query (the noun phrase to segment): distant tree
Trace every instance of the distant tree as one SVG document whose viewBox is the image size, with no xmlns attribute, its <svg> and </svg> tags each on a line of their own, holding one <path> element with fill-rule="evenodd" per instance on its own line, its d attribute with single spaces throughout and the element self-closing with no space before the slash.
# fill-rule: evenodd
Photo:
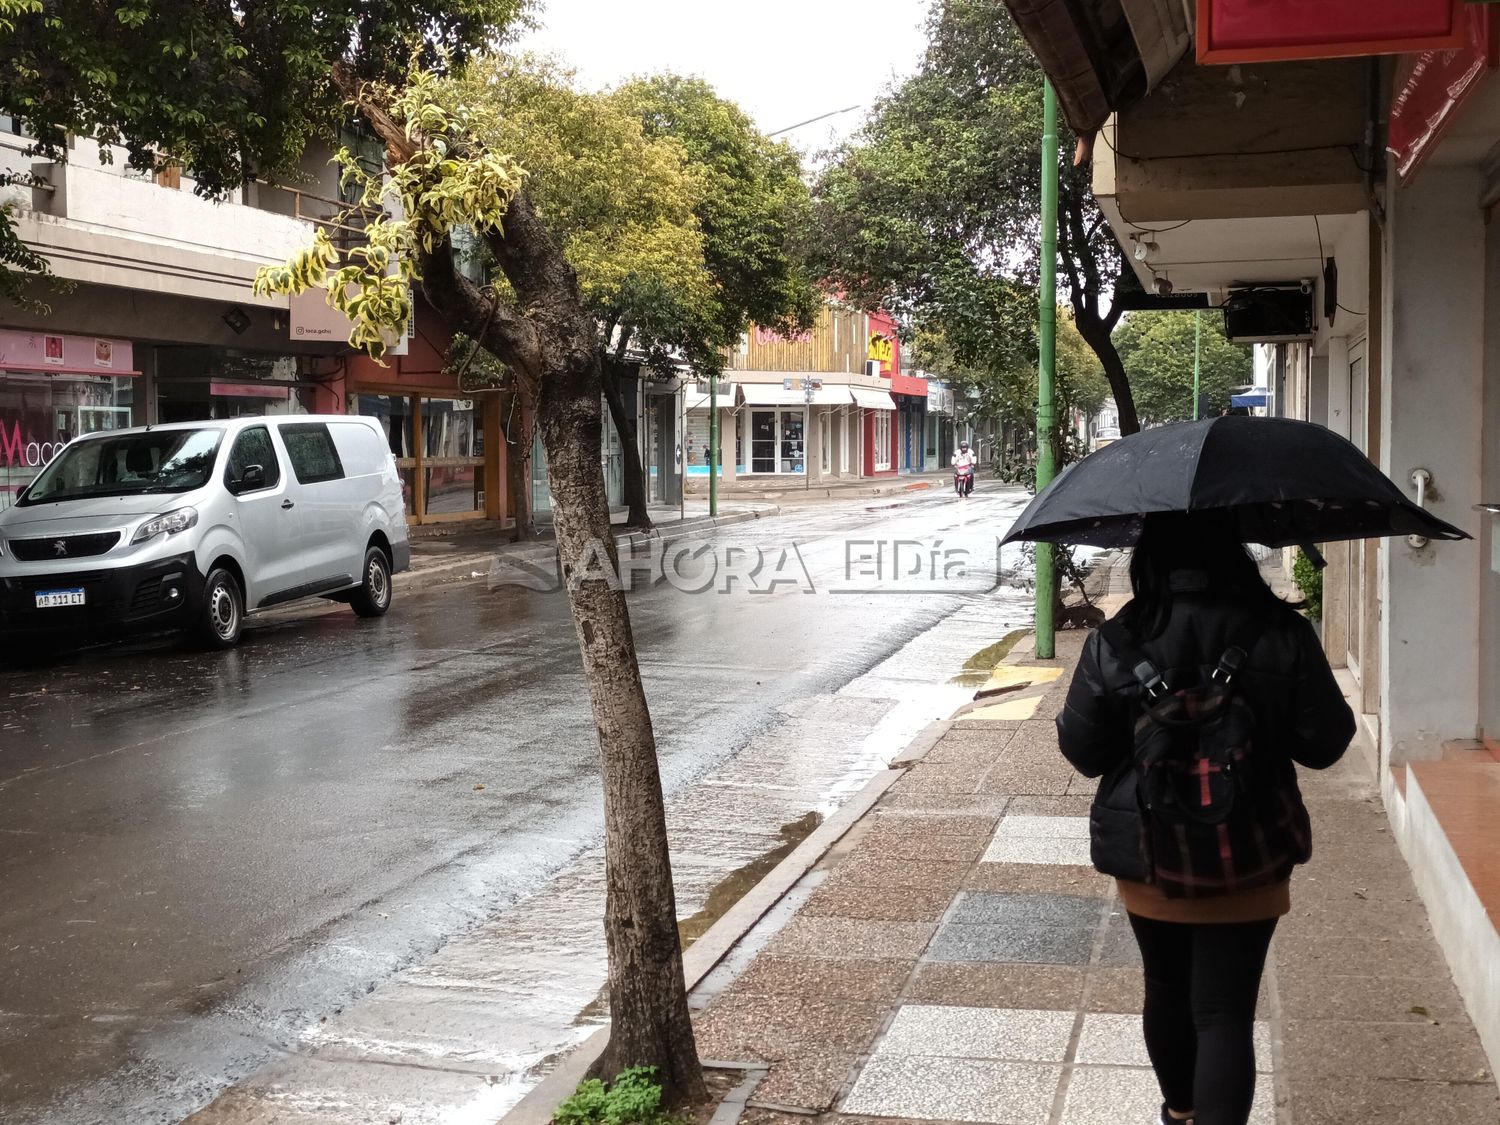
<svg viewBox="0 0 1500 1125">
<path fill-rule="evenodd" d="M 337 60 L 359 79 L 400 80 L 414 52 L 429 68 L 459 64 L 477 49 L 498 42 L 524 15 L 530 0 L 238 0 L 211 4 L 199 0 L 0 0 L 0 110 L 18 119 L 45 160 L 66 161 L 69 137 L 93 138 L 108 157 L 108 146 L 123 146 L 130 167 L 147 171 L 177 165 L 190 170 L 200 195 L 218 197 L 255 176 L 269 179 L 293 173 L 311 138 L 328 134 L 343 112 L 343 97 L 331 81 L 330 66 Z M 10 216 L 0 208 L 0 299 L 22 294 L 19 276 L 45 274 L 45 264 L 16 250 Z"/>
<path fill-rule="evenodd" d="M 1010 353 L 1026 338 L 1014 317 L 1016 293 L 1035 287 L 1039 269 L 1040 191 L 1043 74 L 1000 0 L 938 0 L 928 20 L 928 47 L 919 72 L 882 99 L 856 139 L 836 152 L 815 189 L 816 221 L 809 236 L 811 256 L 831 282 L 867 308 L 883 304 L 910 322 L 993 352 L 984 365 L 1008 367 L 1016 362 Z M 1073 140 L 1063 126 L 1060 148 L 1059 269 L 1078 331 L 1095 354 L 1114 397 L 1125 433 L 1137 428 L 1131 387 L 1110 335 L 1122 314 L 1118 298 L 1137 283 L 1092 196 L 1088 169 L 1072 165 Z"/>
<path fill-rule="evenodd" d="M 1191 420 L 1194 412 L 1193 377 L 1195 350 L 1195 313 L 1191 311 L 1131 312 L 1115 332 L 1115 341 L 1130 379 L 1143 421 L 1156 424 Z M 1253 358 L 1249 347 L 1233 343 L 1224 334 L 1223 315 L 1213 310 L 1202 312 L 1202 353 L 1200 385 L 1211 415 L 1229 410 L 1232 391 L 1253 381 Z"/>
</svg>

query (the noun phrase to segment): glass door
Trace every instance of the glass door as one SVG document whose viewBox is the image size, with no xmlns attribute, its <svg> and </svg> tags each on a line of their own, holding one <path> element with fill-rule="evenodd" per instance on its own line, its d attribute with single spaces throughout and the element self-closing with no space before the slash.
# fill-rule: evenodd
<svg viewBox="0 0 1500 1125">
<path fill-rule="evenodd" d="M 783 473 L 805 473 L 805 412 L 801 410 L 782 410 L 781 415 L 780 447 L 781 451 L 779 471 Z"/>
</svg>

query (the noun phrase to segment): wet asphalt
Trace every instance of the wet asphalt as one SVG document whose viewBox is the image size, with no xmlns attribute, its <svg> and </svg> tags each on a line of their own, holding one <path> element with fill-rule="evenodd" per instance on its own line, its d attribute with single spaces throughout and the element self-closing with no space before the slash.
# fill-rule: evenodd
<svg viewBox="0 0 1500 1125">
<path fill-rule="evenodd" d="M 266 1061 L 307 1027 L 535 893 L 601 836 L 597 753 L 572 625 L 563 594 L 475 580 L 401 595 L 387 618 L 363 622 L 346 611 L 292 613 L 253 626 L 234 652 L 196 653 L 165 637 L 87 649 L 46 665 L 0 671 L 0 1120 L 10 1122 L 175 1121 Z M 898 592 L 686 594 L 665 584 L 633 592 L 629 601 L 668 794 L 684 794 L 770 727 L 779 708 L 840 689 L 976 598 L 919 581 Z M 796 545 L 794 573 L 831 587 L 845 577 L 850 545 L 904 538 L 926 543 L 1004 531 L 1021 498 L 996 490 L 960 504 L 942 491 L 889 502 L 838 503 L 712 533 L 702 540 L 722 549 Z M 934 667 L 934 681 L 959 670 Z"/>
</svg>

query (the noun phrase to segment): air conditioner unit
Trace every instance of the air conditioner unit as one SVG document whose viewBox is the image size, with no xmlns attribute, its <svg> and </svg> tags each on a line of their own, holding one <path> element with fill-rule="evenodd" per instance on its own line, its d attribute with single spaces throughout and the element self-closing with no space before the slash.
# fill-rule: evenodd
<svg viewBox="0 0 1500 1125">
<path fill-rule="evenodd" d="M 1232 289 L 1224 307 L 1225 333 L 1229 339 L 1238 343 L 1277 343 L 1310 340 L 1314 338 L 1313 294 L 1298 282 Z"/>
<path fill-rule="evenodd" d="M 872 378 L 878 378 L 882 376 L 882 365 L 880 361 L 876 360 L 868 360 L 865 364 L 865 376 Z"/>
</svg>

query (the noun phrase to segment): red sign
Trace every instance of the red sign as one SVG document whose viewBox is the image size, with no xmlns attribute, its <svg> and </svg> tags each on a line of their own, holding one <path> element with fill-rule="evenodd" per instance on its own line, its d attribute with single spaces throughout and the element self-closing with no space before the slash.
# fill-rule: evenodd
<svg viewBox="0 0 1500 1125">
<path fill-rule="evenodd" d="M 1387 143 L 1399 176 L 1405 181 L 1415 173 L 1467 100 L 1497 64 L 1497 36 L 1500 32 L 1500 23 L 1489 6 L 1472 5 L 1466 13 L 1466 43 L 1456 49 L 1429 51 L 1400 60 L 1395 73 Z"/>
<path fill-rule="evenodd" d="M 1223 64 L 1405 53 L 1461 47 L 1467 32 L 1464 0 L 1197 0 L 1197 62 Z"/>
<path fill-rule="evenodd" d="M 897 373 L 889 376 L 891 385 L 889 390 L 893 393 L 916 396 L 924 398 L 928 396 L 928 383 L 926 379 L 920 377 L 904 375 Z"/>
</svg>

